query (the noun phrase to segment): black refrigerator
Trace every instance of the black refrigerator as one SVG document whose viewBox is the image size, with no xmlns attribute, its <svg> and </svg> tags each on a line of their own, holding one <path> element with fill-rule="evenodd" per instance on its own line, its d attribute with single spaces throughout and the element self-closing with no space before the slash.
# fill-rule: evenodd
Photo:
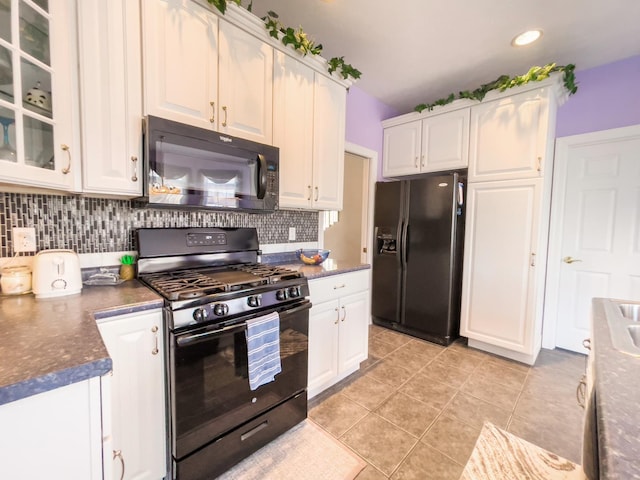
<svg viewBox="0 0 640 480">
<path fill-rule="evenodd" d="M 374 248 L 372 268 L 372 318 L 374 324 L 400 331 L 439 344 L 448 345 L 459 336 L 459 327 L 464 229 L 464 207 L 466 175 L 463 171 L 426 176 L 416 179 L 376 183 L 374 225 Z"/>
</svg>

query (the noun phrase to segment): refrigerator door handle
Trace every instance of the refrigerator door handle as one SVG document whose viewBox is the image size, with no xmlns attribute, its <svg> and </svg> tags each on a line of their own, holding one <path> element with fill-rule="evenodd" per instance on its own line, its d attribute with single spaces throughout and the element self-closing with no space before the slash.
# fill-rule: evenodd
<svg viewBox="0 0 640 480">
<path fill-rule="evenodd" d="M 409 225 L 405 223 L 403 227 L 402 245 L 401 249 L 402 255 L 402 264 L 406 266 L 408 261 L 408 254 L 409 232 Z"/>
<path fill-rule="evenodd" d="M 463 206 L 464 202 L 464 186 L 463 182 L 458 182 L 458 206 Z"/>
</svg>

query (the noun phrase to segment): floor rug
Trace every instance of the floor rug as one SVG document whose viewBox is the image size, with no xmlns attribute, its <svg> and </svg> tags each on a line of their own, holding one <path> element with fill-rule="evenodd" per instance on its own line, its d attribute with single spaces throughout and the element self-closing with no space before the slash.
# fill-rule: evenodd
<svg viewBox="0 0 640 480">
<path fill-rule="evenodd" d="M 486 421 L 472 453 L 459 480 L 585 480 L 586 478 L 581 467 L 570 461 L 541 448 L 503 430 Z"/>
<path fill-rule="evenodd" d="M 366 465 L 365 462 L 354 453 L 310 420 L 306 419 L 219 477 L 219 480 L 353 480 Z"/>
</svg>

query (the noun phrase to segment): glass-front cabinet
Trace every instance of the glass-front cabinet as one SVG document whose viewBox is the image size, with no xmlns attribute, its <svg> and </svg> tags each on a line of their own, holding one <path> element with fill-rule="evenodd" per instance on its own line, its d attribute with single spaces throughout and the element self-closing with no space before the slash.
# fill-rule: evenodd
<svg viewBox="0 0 640 480">
<path fill-rule="evenodd" d="M 0 123 L 2 127 L 0 147 L 0 182 L 20 185 L 77 191 L 80 165 L 78 138 L 74 138 L 73 131 L 77 132 L 78 114 L 77 75 L 73 69 L 75 54 L 75 2 L 71 0 L 0 0 Z"/>
</svg>

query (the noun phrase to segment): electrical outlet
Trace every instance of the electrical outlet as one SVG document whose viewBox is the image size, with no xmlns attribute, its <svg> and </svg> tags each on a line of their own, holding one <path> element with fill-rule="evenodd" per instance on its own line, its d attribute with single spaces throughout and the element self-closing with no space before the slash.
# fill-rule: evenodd
<svg viewBox="0 0 640 480">
<path fill-rule="evenodd" d="M 37 250 L 36 245 L 36 239 L 35 228 L 16 228 L 18 227 L 12 229 L 13 237 L 13 249 L 14 253 L 25 252 L 34 252 Z"/>
<path fill-rule="evenodd" d="M 289 241 L 295 241 L 296 239 L 296 228 L 294 227 L 289 227 Z"/>
</svg>

